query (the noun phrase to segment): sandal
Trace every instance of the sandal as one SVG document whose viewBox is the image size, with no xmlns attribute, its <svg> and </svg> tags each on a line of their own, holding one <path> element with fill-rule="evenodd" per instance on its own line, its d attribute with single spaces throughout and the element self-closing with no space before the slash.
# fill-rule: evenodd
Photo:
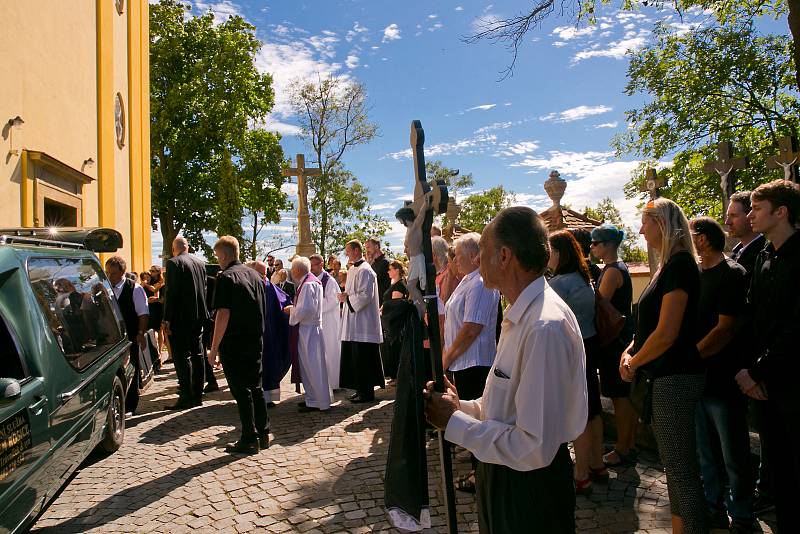
<svg viewBox="0 0 800 534">
<path fill-rule="evenodd" d="M 468 493 L 475 493 L 476 489 L 475 482 L 475 475 L 474 471 L 472 471 L 464 476 L 459 478 L 456 482 L 455 486 L 456 490 Z"/>
<path fill-rule="evenodd" d="M 613 448 L 609 453 L 603 455 L 603 462 L 606 467 L 625 467 L 637 464 L 636 463 L 636 456 L 635 451 L 631 450 L 628 454 L 624 454 Z"/>
</svg>

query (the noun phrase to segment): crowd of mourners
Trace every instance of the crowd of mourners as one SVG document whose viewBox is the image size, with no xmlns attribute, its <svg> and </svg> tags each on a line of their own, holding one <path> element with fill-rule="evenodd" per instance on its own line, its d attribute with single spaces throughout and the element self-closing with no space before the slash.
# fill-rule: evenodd
<svg viewBox="0 0 800 534">
<path fill-rule="evenodd" d="M 793 389 L 799 366 L 797 341 L 800 330 L 800 187 L 791 181 L 777 180 L 730 197 L 724 227 L 708 216 L 688 220 L 676 203 L 660 197 L 645 204 L 640 231 L 655 259 L 650 281 L 634 306 L 632 277 L 619 255 L 625 232 L 608 223 L 589 231 L 547 231 L 542 219 L 527 207 L 504 208 L 481 234 L 467 233 L 449 244 L 434 225 L 431 240 L 447 392 L 439 395 L 429 383 L 425 393 L 427 420 L 471 453 L 472 471 L 455 481 L 458 490 L 476 493 L 480 532 L 575 532 L 575 498 L 610 480 L 608 471 L 637 464 L 637 432 L 641 422 L 650 424 L 666 474 L 674 532 L 696 533 L 722 527 L 738 533 L 753 532 L 755 516 L 775 508 L 778 532 L 792 532 L 790 511 L 794 480 L 800 480 L 800 461 L 794 451 L 800 447 L 800 398 Z M 304 396 L 299 412 L 327 412 L 334 401 L 334 390 L 351 389 L 350 403 L 374 403 L 376 387 L 392 386 L 397 378 L 402 335 L 380 318 L 386 301 L 410 299 L 405 263 L 385 257 L 378 239 L 346 243 L 346 270 L 335 256 L 294 257 L 288 270 L 278 258 L 241 264 L 237 239 L 223 235 L 213 247 L 220 271 L 214 273 L 190 251 L 184 237 L 176 238 L 165 271 L 155 265 L 136 282 L 124 276 L 125 260 L 112 256 L 106 266 L 132 341 L 144 347 L 143 334 L 149 329 L 159 332 L 158 344 L 167 346 L 178 378 L 179 399 L 170 409 L 188 409 L 201 405 L 203 394 L 218 389 L 213 371 L 221 366 L 241 416 L 242 438 L 226 447 L 232 453 L 256 453 L 270 445 L 268 408 L 280 401 L 280 383 L 288 371 Z M 600 300 L 608 301 L 625 320 L 609 340 L 599 326 Z M 601 394 L 613 402 L 617 438 L 604 450 Z M 752 465 L 750 426 L 760 436 L 759 465 Z"/>
</svg>

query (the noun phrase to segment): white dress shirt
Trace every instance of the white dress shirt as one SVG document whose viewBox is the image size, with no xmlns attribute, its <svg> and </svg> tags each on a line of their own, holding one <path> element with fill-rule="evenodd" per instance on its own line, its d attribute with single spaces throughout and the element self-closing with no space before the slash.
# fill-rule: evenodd
<svg viewBox="0 0 800 534">
<path fill-rule="evenodd" d="M 134 283 L 132 297 L 134 304 L 135 311 L 137 316 L 149 315 L 149 307 L 147 301 L 147 296 L 144 288 L 137 283 Z M 116 285 L 112 288 L 116 299 L 119 300 L 123 288 L 126 280 L 123 276 L 123 279 Z"/>
<path fill-rule="evenodd" d="M 494 360 L 496 352 L 496 326 L 499 297 L 499 291 L 485 288 L 479 269 L 464 276 L 447 301 L 445 308 L 445 347 L 451 347 L 465 322 L 480 324 L 484 327 L 472 343 L 449 367 L 449 371 L 458 371 L 477 366 L 491 366 Z"/>
<path fill-rule="evenodd" d="M 526 288 L 512 306 L 506 309 L 496 358 L 488 377 L 483 396 L 475 401 L 460 401 L 460 409 L 453 414 L 446 428 L 445 438 L 468 449 L 482 462 L 503 465 L 519 471 L 528 471 L 545 467 L 551 464 L 560 445 L 578 437 L 585 429 L 588 414 L 584 348 L 580 330 L 574 314 L 540 276 Z"/>
</svg>

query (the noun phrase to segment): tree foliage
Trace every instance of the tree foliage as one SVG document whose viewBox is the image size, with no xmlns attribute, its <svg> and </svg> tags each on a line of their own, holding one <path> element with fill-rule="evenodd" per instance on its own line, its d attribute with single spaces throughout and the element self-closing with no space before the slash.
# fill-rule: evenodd
<svg viewBox="0 0 800 534">
<path fill-rule="evenodd" d="M 246 189 L 238 179 L 236 169 L 224 179 L 221 173 L 227 173 L 231 164 L 241 158 L 247 144 L 249 125 L 262 123 L 274 104 L 271 75 L 258 72 L 253 63 L 261 44 L 255 35 L 255 28 L 237 15 L 217 24 L 212 13 L 196 17 L 187 16 L 188 7 L 175 0 L 162 0 L 150 5 L 151 149 L 151 164 L 153 217 L 158 219 L 164 245 L 163 253 L 168 256 L 172 240 L 181 231 L 196 249 L 207 249 L 202 232 L 216 230 L 221 219 L 232 217 L 237 204 L 223 207 L 232 213 L 220 213 L 220 194 L 226 198 L 235 190 L 242 194 Z M 220 192 L 219 183 L 225 183 L 227 189 Z M 263 157 L 276 157 L 274 151 Z"/>
<path fill-rule="evenodd" d="M 679 35 L 662 26 L 657 29 L 653 42 L 632 56 L 628 71 L 627 95 L 647 94 L 648 101 L 639 108 L 625 112 L 630 126 L 628 131 L 615 137 L 612 143 L 618 155 L 633 154 L 653 161 L 671 155 L 673 160 L 671 167 L 662 171 L 671 184 L 660 193 L 680 203 L 689 216 L 706 214 L 722 218 L 722 193 L 717 175 L 705 174 L 703 164 L 717 159 L 716 143 L 723 140 L 732 142 L 736 155 L 749 157 L 749 168 L 737 172 L 739 188 L 751 188 L 774 175 L 766 169 L 766 159 L 776 154 L 779 136 L 797 133 L 800 107 L 794 87 L 790 42 L 786 36 L 760 35 L 748 23 L 720 27 L 716 26 Z M 635 197 L 644 178 L 641 168 L 638 177 L 626 185 L 626 195 Z"/>
<path fill-rule="evenodd" d="M 515 193 L 506 190 L 502 185 L 500 185 L 479 193 L 472 194 L 465 198 L 461 204 L 462 210 L 458 217 L 458 221 L 463 227 L 476 232 L 482 232 L 485 227 L 499 211 L 512 205 L 515 200 Z"/>
<path fill-rule="evenodd" d="M 321 175 L 308 177 L 308 187 L 313 196 L 309 201 L 311 215 L 313 240 L 323 256 L 330 252 L 341 250 L 344 245 L 342 241 L 360 221 L 365 224 L 365 218 L 373 217 L 363 212 L 367 206 L 366 189 L 353 174 L 343 168 L 341 161 L 345 153 L 353 147 L 370 142 L 377 134 L 377 126 L 368 119 L 369 108 L 365 88 L 361 83 L 334 75 L 314 82 L 296 81 L 290 89 L 290 101 L 301 128 L 301 136 L 313 150 L 315 162 L 321 169 Z"/>
<path fill-rule="evenodd" d="M 602 200 L 593 208 L 587 206 L 584 211 L 584 215 L 592 219 L 610 223 L 621 229 L 625 232 L 625 238 L 621 244 L 619 250 L 620 258 L 625 262 L 638 262 L 647 261 L 647 253 L 639 245 L 637 237 L 638 233 L 628 226 L 623 223 L 620 211 L 614 204 L 611 198 L 607 197 Z"/>
</svg>

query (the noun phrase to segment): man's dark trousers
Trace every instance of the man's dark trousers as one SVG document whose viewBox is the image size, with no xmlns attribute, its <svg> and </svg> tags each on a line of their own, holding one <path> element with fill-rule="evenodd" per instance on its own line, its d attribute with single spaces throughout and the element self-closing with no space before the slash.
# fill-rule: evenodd
<svg viewBox="0 0 800 534">
<path fill-rule="evenodd" d="M 179 403 L 198 405 L 202 402 L 202 393 L 204 385 L 205 371 L 202 341 L 202 323 L 195 325 L 172 330 L 169 339 L 179 386 Z"/>
<path fill-rule="evenodd" d="M 229 356 L 221 355 L 221 361 L 230 392 L 236 402 L 242 426 L 241 442 L 246 443 L 253 443 L 260 437 L 265 436 L 269 429 L 269 421 L 262 386 L 262 371 L 261 352 L 251 354 L 243 353 L 233 354 Z"/>
</svg>

